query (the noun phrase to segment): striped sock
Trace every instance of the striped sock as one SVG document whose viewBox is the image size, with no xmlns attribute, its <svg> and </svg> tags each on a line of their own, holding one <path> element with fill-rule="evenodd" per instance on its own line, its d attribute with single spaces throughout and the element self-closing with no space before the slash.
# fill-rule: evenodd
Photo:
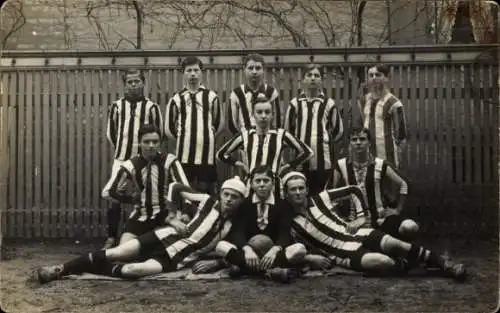
<svg viewBox="0 0 500 313">
<path fill-rule="evenodd" d="M 111 275 L 109 276 L 116 277 L 123 277 L 122 270 L 124 264 L 114 264 L 111 269 Z"/>
<path fill-rule="evenodd" d="M 416 245 L 412 244 L 407 257 L 409 262 L 413 264 L 425 264 L 431 266 L 442 267 L 442 263 L 443 263 L 441 259 L 438 255 L 431 251 L 421 246 Z"/>
</svg>

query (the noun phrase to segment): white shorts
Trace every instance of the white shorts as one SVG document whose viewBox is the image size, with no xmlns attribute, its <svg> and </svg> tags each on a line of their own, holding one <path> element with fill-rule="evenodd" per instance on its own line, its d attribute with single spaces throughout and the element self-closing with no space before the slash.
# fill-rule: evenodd
<svg viewBox="0 0 500 313">
<path fill-rule="evenodd" d="M 111 175 L 110 178 L 103 189 L 101 195 L 103 198 L 107 198 L 109 194 L 109 190 L 118 173 L 121 166 L 125 161 L 114 159 L 112 165 Z"/>
</svg>

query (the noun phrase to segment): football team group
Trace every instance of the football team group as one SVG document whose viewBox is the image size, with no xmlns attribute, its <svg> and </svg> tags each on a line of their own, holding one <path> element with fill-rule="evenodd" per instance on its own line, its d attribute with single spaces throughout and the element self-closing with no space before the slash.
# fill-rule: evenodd
<svg viewBox="0 0 500 313">
<path fill-rule="evenodd" d="M 84 254 L 65 263 L 38 268 L 34 274 L 41 284 L 73 274 L 90 273 L 132 279 L 190 267 L 193 273 L 211 273 L 226 268 L 231 277 L 256 276 L 288 283 L 309 269 L 327 270 L 337 266 L 373 275 L 404 275 L 414 268 L 459 281 L 466 279 L 465 266 L 444 255 L 415 243 L 420 229 L 417 222 L 405 216 L 404 207 L 408 186 L 401 174 L 401 153 L 405 149 L 407 134 L 404 106 L 388 87 L 390 68 L 382 63 L 368 67 L 366 83 L 369 92 L 357 99 L 350 129 L 345 131 L 339 108 L 323 91 L 323 69 L 319 64 L 308 63 L 299 71 L 302 87 L 298 95 L 289 102 L 282 122 L 280 92 L 264 81 L 265 65 L 263 56 L 251 53 L 243 58 L 244 83 L 232 90 L 226 111 L 221 104 L 217 93 L 202 84 L 203 64 L 198 57 L 187 57 L 180 63 L 185 83 L 183 89 L 173 95 L 167 103 L 164 118 L 159 106 L 144 96 L 145 78 L 140 70 L 130 69 L 123 74 L 125 95 L 111 104 L 106 135 L 115 150 L 111 176 L 101 195 L 111 203 L 107 213 L 108 237 L 102 249 Z M 237 176 L 218 182 L 216 162 L 232 165 Z M 133 204 L 133 209 L 120 233 L 119 226 L 123 204 Z M 216 139 L 225 127 L 234 137 L 217 148 Z M 164 152 L 166 137 L 176 142 L 175 154 Z M 334 156 L 344 136 L 348 136 L 344 155 Z"/>
</svg>

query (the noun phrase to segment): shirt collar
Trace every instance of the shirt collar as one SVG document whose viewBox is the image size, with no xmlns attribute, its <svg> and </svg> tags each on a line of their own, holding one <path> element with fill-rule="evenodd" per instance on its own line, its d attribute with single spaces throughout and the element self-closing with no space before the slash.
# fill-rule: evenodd
<svg viewBox="0 0 500 313">
<path fill-rule="evenodd" d="M 156 156 L 154 156 L 151 160 L 151 162 L 147 162 L 149 161 L 141 154 L 139 154 L 140 157 L 142 161 L 146 164 L 150 163 L 152 164 L 156 164 L 160 165 L 160 161 L 162 160 L 163 154 L 162 152 L 158 152 Z"/>
<path fill-rule="evenodd" d="M 311 100 L 323 100 L 325 99 L 325 95 L 322 91 L 315 97 L 311 98 Z M 298 100 L 302 100 L 307 99 L 307 98 L 304 92 L 303 91 L 299 94 L 298 99 Z"/>
<path fill-rule="evenodd" d="M 135 103 L 141 102 L 147 99 L 145 96 L 141 96 L 136 99 L 134 100 L 136 101 L 132 101 L 130 98 L 130 97 L 125 96 L 124 99 L 125 100 L 130 103 L 134 102 Z"/>
<path fill-rule="evenodd" d="M 263 83 L 259 85 L 256 90 L 253 89 L 247 84 L 244 85 L 244 91 L 247 92 L 254 92 L 258 94 L 259 93 L 264 93 L 266 89 L 266 85 L 267 84 Z"/>
<path fill-rule="evenodd" d="M 385 95 L 380 98 L 376 99 L 374 97 L 372 92 L 371 91 L 368 95 L 368 101 L 370 102 L 374 100 L 378 101 L 377 102 L 381 101 L 385 103 L 386 99 L 392 95 L 392 94 L 389 90 Z"/>
<path fill-rule="evenodd" d="M 376 161 L 375 160 L 374 156 L 370 153 L 369 152 L 368 160 L 367 164 L 372 164 Z M 349 152 L 347 158 L 346 156 L 347 162 L 347 163 L 352 164 L 353 162 L 352 158 L 353 160 L 352 152 Z"/>
<path fill-rule="evenodd" d="M 190 92 L 190 91 L 185 85 L 183 89 L 182 89 L 180 93 L 181 95 L 185 95 L 185 94 Z M 197 90 L 197 92 L 205 90 L 206 88 L 205 86 L 201 84 L 201 86 L 200 84 Z"/>
<path fill-rule="evenodd" d="M 264 202 L 265 203 L 270 205 L 274 205 L 275 203 L 274 193 L 273 195 L 272 191 L 270 195 Z M 261 200 L 257 197 L 258 196 L 254 193 L 252 197 L 252 203 L 261 203 Z"/>
</svg>

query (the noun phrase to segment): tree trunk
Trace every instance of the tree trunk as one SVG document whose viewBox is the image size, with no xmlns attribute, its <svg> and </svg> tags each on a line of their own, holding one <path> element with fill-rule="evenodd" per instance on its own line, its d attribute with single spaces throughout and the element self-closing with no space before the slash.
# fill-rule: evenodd
<svg viewBox="0 0 500 313">
<path fill-rule="evenodd" d="M 142 27 L 143 21 L 141 8 L 140 7 L 136 0 L 133 1 L 134 8 L 136 12 L 137 21 L 137 25 L 136 31 L 137 29 L 136 38 L 136 48 L 138 49 L 142 49 Z"/>
</svg>

